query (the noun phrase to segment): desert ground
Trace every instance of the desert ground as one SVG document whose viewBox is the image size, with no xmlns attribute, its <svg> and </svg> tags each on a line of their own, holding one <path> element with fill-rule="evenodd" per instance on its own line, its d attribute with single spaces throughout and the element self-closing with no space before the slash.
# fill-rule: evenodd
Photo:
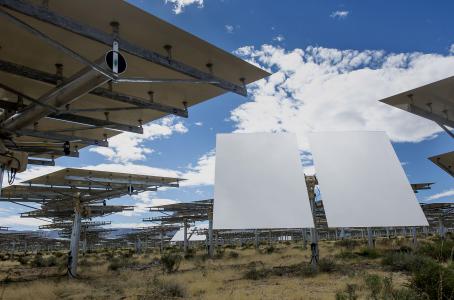
<svg viewBox="0 0 454 300">
<path fill-rule="evenodd" d="M 101 250 L 91 251 L 80 255 L 78 279 L 69 279 L 66 273 L 66 253 L 57 252 L 2 254 L 0 268 L 0 299 L 217 299 L 421 299 L 452 299 L 454 295 L 454 269 L 451 262 L 454 248 L 454 242 L 450 237 L 444 242 L 435 237 L 419 238 L 416 248 L 408 238 L 385 238 L 377 240 L 375 249 L 367 249 L 365 240 L 320 241 L 320 258 L 318 271 L 314 272 L 310 266 L 310 247 L 304 248 L 302 243 L 289 241 L 271 244 L 264 243 L 256 250 L 253 245 L 245 244 L 241 246 L 218 246 L 215 258 L 208 258 L 204 245 L 193 245 L 185 258 L 178 246 L 167 247 L 161 255 L 157 249 L 149 249 L 138 255 L 131 249 Z"/>
</svg>

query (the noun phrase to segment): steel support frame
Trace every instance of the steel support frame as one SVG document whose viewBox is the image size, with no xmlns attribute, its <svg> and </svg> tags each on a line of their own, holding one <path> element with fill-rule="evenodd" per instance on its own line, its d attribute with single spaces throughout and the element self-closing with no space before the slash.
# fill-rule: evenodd
<svg viewBox="0 0 454 300">
<path fill-rule="evenodd" d="M 79 176 L 67 175 L 69 176 L 65 176 L 65 180 L 74 181 L 88 181 L 96 183 L 100 183 L 121 184 L 141 185 L 156 186 L 177 187 L 180 185 L 172 183 L 156 182 L 140 180 L 128 180 L 109 178 L 94 177 L 88 176 Z"/>
<path fill-rule="evenodd" d="M 183 225 L 184 227 L 184 237 L 183 246 L 184 254 L 186 255 L 188 251 L 188 237 L 187 233 L 188 225 L 187 221 L 184 221 Z"/>
<path fill-rule="evenodd" d="M 75 278 L 77 275 L 77 269 L 79 246 L 80 236 L 81 224 L 81 220 L 80 203 L 77 203 L 74 212 L 74 218 L 73 225 L 71 233 L 70 252 L 70 257 L 68 260 L 69 265 L 68 268 L 68 274 L 70 278 Z M 77 202 L 79 202 L 78 200 L 77 198 Z"/>
<path fill-rule="evenodd" d="M 208 251 L 209 257 L 213 257 L 214 255 L 213 235 L 213 213 L 211 210 L 208 214 L 208 219 L 209 223 L 208 230 Z"/>
<path fill-rule="evenodd" d="M 368 247 L 371 248 L 371 249 L 375 247 L 374 239 L 374 235 L 373 234 L 372 229 L 371 227 L 367 227 L 367 233 L 368 243 Z"/>
<path fill-rule="evenodd" d="M 0 0 L 0 5 L 12 10 L 71 32 L 103 44 L 111 46 L 116 39 L 120 45 L 120 49 L 130 54 L 145 60 L 199 80 L 216 82 L 211 84 L 225 90 L 230 91 L 246 97 L 247 91 L 245 87 L 227 81 L 217 77 L 209 73 L 204 72 L 171 58 L 133 44 L 117 36 L 103 32 L 97 29 L 78 22 L 70 18 L 59 15 L 44 7 L 36 6 L 28 3 L 22 0 Z"/>
<path fill-rule="evenodd" d="M 448 130 L 443 126 L 448 126 L 452 128 L 454 128 L 454 120 L 450 120 L 446 118 L 446 119 L 442 117 L 425 110 L 413 104 L 408 104 L 408 111 L 414 114 L 427 119 L 434 121 L 446 131 Z M 453 137 L 452 133 L 450 133 L 450 136 Z"/>
<path fill-rule="evenodd" d="M 318 272 L 319 249 L 318 244 L 318 235 L 316 227 L 316 211 L 315 196 L 316 198 L 315 191 L 315 186 L 317 182 L 315 175 L 313 176 L 305 176 L 306 183 L 308 191 L 309 198 L 314 225 L 314 228 L 310 228 L 311 242 L 311 266 L 313 271 Z"/>
<path fill-rule="evenodd" d="M 91 94 L 105 98 L 130 105 L 135 105 L 132 107 L 110 108 L 84 109 L 76 110 L 69 110 L 68 113 L 87 112 L 100 111 L 104 112 L 109 111 L 128 110 L 147 109 L 157 111 L 168 114 L 172 114 L 178 116 L 186 118 L 188 117 L 188 112 L 185 108 L 181 108 L 170 106 L 156 102 L 152 102 L 141 98 L 108 90 L 108 89 L 99 87 L 89 92 Z M 25 66 L 2 60 L 0 60 L 0 71 L 1 71 L 30 79 L 53 85 L 57 85 L 60 81 L 64 81 L 68 79 L 53 74 L 31 68 Z"/>
<path fill-rule="evenodd" d="M 3 184 L 3 179 L 4 175 L 5 167 L 4 165 L 0 165 L 0 197 L 1 199 Z"/>
<path fill-rule="evenodd" d="M 75 142 L 87 145 L 87 146 L 91 145 L 96 146 L 108 147 L 108 142 L 103 140 L 96 140 L 79 137 L 71 135 L 67 135 L 55 133 L 39 131 L 32 130 L 26 129 L 22 129 L 17 131 L 16 129 L 15 134 L 19 136 L 28 136 L 45 139 L 64 142 L 68 141 L 71 142 Z"/>
</svg>

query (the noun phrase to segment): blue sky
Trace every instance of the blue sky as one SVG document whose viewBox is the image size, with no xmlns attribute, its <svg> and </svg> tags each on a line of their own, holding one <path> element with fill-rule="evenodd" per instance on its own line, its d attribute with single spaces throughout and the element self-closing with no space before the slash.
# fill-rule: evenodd
<svg viewBox="0 0 454 300">
<path fill-rule="evenodd" d="M 417 195 L 419 200 L 450 201 L 454 194 L 453 179 L 429 161 L 426 157 L 450 151 L 454 148 L 453 140 L 432 123 L 378 103 L 379 99 L 430 82 L 454 75 L 454 1 L 437 1 L 437 6 L 427 1 L 338 1 L 188 0 L 130 0 L 129 2 L 219 47 L 272 71 L 274 75 L 267 80 L 251 86 L 248 99 L 229 93 L 191 108 L 189 119 L 169 118 L 155 122 L 149 129 L 144 138 L 125 136 L 111 143 L 113 152 L 107 153 L 93 148 L 82 150 L 80 159 L 64 158 L 57 160 L 57 166 L 91 167 L 101 165 L 116 171 L 147 172 L 188 177 L 186 186 L 139 197 L 114 200 L 110 203 L 139 204 L 139 209 L 134 213 L 106 217 L 119 227 L 140 225 L 142 217 L 151 216 L 144 211 L 146 206 L 173 201 L 189 201 L 213 197 L 213 182 L 215 134 L 224 132 L 289 131 L 297 133 L 304 164 L 308 173 L 314 172 L 309 149 L 305 136 L 310 129 L 323 130 L 348 129 L 363 130 L 385 130 L 393 141 L 393 145 L 411 182 L 436 182 L 431 191 L 423 191 Z M 36 228 L 37 220 L 19 220 L 16 213 L 28 210 L 11 204 L 1 204 L 0 209 L 0 225 L 12 226 L 17 229 Z M 25 178 L 50 171 L 50 169 L 35 168 L 20 177 Z M 126 146 L 132 142 L 137 143 L 131 149 Z M 134 158 L 124 154 L 135 153 Z"/>
</svg>

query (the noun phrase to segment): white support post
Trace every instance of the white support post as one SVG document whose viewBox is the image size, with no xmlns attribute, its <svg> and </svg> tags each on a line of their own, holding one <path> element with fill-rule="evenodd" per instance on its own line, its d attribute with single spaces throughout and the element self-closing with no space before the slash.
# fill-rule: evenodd
<svg viewBox="0 0 454 300">
<path fill-rule="evenodd" d="M 77 276 L 77 268 L 79 244 L 80 239 L 81 221 L 80 202 L 78 198 L 75 209 L 73 225 L 71 234 L 70 251 L 70 256 L 68 260 L 68 264 L 69 278 L 73 278 Z"/>
<path fill-rule="evenodd" d="M 429 227 L 428 226 L 424 226 L 423 229 L 423 233 L 426 237 L 428 235 L 429 231 L 428 232 Z"/>
<path fill-rule="evenodd" d="M 209 223 L 208 234 L 208 251 L 209 257 L 213 257 L 214 253 L 213 236 L 213 213 L 211 210 L 208 214 Z"/>
<path fill-rule="evenodd" d="M 1 194 L 3 183 L 3 178 L 5 169 L 4 165 L 0 165 L 0 196 L 1 198 Z"/>
<path fill-rule="evenodd" d="M 417 244 L 417 235 L 416 228 L 414 225 L 412 228 L 412 240 L 413 246 L 416 246 Z"/>
<path fill-rule="evenodd" d="M 374 244 L 372 229 L 369 227 L 367 227 L 368 243 L 368 247 L 370 248 L 374 248 L 375 245 Z"/>
<path fill-rule="evenodd" d="M 140 238 L 138 238 L 137 241 L 137 251 L 136 249 L 137 254 L 140 254 L 142 250 L 142 243 Z"/>
<path fill-rule="evenodd" d="M 314 222 L 314 228 L 310 228 L 311 242 L 311 265 L 314 272 L 318 271 L 319 250 L 318 245 L 318 236 L 316 226 L 315 228 L 316 223 L 315 212 L 316 208 L 315 203 L 315 186 L 317 183 L 316 176 L 306 176 L 306 182 L 310 203 L 313 218 Z"/>
<path fill-rule="evenodd" d="M 188 242 L 187 229 L 188 225 L 186 221 L 184 221 L 184 254 L 187 254 L 188 246 Z"/>
<path fill-rule="evenodd" d="M 440 216 L 439 221 L 439 234 L 441 239 L 444 240 L 446 236 L 446 233 L 444 225 L 443 218 L 444 217 Z"/>
</svg>

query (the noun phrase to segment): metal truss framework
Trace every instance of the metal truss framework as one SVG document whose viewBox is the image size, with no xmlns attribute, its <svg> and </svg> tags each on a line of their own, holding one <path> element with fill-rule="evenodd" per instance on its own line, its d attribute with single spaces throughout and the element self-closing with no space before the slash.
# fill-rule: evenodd
<svg viewBox="0 0 454 300">
<path fill-rule="evenodd" d="M 107 205 L 106 200 L 139 193 L 144 191 L 153 190 L 163 186 L 170 186 L 177 187 L 180 180 L 176 178 L 162 177 L 77 169 L 68 168 L 25 181 L 25 185 L 15 185 L 5 188 L 0 201 L 8 201 L 35 209 L 29 212 L 21 213 L 21 217 L 25 217 L 49 219 L 55 223 L 45 225 L 41 228 L 58 228 L 62 229 L 61 235 L 71 237 L 71 264 L 68 268 L 69 275 L 74 278 L 77 274 L 77 262 L 81 229 L 84 236 L 84 249 L 85 251 L 87 237 L 93 236 L 97 237 L 112 230 L 99 227 L 108 223 L 94 222 L 90 219 L 128 210 L 133 210 L 133 206 Z M 41 205 L 40 209 L 23 203 L 33 202 Z"/>
</svg>

